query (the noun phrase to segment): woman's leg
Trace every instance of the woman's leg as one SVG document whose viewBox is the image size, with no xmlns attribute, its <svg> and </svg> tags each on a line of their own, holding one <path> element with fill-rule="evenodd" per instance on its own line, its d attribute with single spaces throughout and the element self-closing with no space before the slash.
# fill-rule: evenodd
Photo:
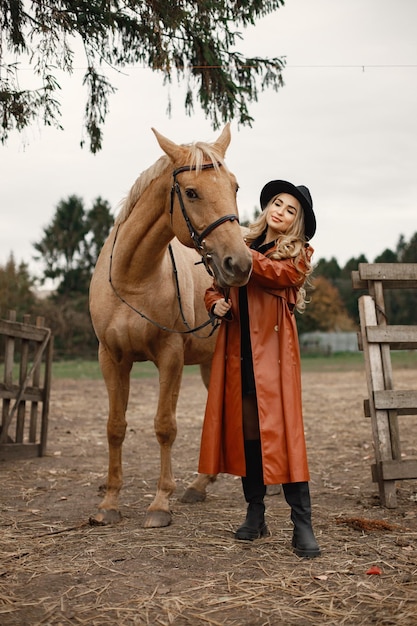
<svg viewBox="0 0 417 626">
<path fill-rule="evenodd" d="M 297 482 L 283 485 L 284 496 L 291 509 L 291 519 L 294 525 L 292 544 L 295 552 L 299 557 L 312 558 L 320 556 L 320 549 L 315 538 L 312 527 L 311 514 L 311 502 L 308 482 Z"/>
<path fill-rule="evenodd" d="M 257 407 L 256 396 L 252 394 L 243 397 L 243 422 L 245 442 L 246 476 L 242 477 L 242 484 L 246 502 L 248 503 L 247 514 L 244 522 L 237 530 L 235 534 L 235 539 L 252 540 L 266 536 L 268 532 L 265 522 L 264 515 L 265 510 L 264 501 L 266 490 L 263 479 L 262 458 Z"/>
<path fill-rule="evenodd" d="M 245 441 L 250 440 L 260 440 L 259 422 L 257 403 L 257 399 L 255 394 L 249 394 L 242 397 L 242 406 L 243 428 Z"/>
</svg>

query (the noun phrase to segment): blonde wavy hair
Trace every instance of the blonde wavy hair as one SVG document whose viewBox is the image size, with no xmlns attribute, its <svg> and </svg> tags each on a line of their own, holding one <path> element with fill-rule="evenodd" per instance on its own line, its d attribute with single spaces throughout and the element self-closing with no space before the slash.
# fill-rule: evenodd
<svg viewBox="0 0 417 626">
<path fill-rule="evenodd" d="M 297 294 L 296 309 L 301 313 L 305 310 L 307 302 L 305 286 L 309 284 L 309 277 L 313 270 L 311 259 L 312 252 L 305 240 L 304 211 L 297 211 L 296 217 L 294 221 L 285 233 L 279 236 L 276 241 L 276 246 L 270 249 L 266 254 L 267 257 L 278 260 L 291 258 L 295 267 L 304 280 L 299 289 Z M 244 238 L 249 245 L 258 239 L 267 230 L 267 224 L 266 217 L 269 206 L 274 203 L 276 199 L 280 194 L 276 194 L 269 202 L 265 208 L 255 221 L 249 225 L 249 229 Z"/>
</svg>

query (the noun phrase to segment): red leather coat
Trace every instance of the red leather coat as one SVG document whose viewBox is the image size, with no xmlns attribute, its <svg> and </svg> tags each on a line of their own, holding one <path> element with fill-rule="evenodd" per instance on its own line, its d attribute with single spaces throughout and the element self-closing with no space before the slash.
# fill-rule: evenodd
<svg viewBox="0 0 417 626">
<path fill-rule="evenodd" d="M 277 484 L 308 481 L 309 477 L 302 413 L 300 353 L 296 323 L 293 313 L 299 288 L 305 278 L 297 271 L 291 259 L 273 260 L 252 249 L 253 271 L 247 286 L 247 293 L 254 376 L 256 387 L 265 484 Z M 239 302 L 238 289 L 233 287 L 230 291 L 232 319 L 223 319 L 219 329 L 212 367 L 200 449 L 199 472 L 207 474 L 228 473 L 240 476 L 246 475 L 242 414 Z M 207 309 L 211 310 L 216 301 L 224 296 L 213 286 L 206 291 L 205 300 Z M 307 252 L 310 256 L 313 251 L 310 246 Z"/>
</svg>

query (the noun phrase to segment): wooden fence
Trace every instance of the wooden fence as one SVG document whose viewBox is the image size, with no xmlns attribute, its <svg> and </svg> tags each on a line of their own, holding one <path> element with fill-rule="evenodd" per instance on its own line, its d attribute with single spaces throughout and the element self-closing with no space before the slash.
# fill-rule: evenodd
<svg viewBox="0 0 417 626">
<path fill-rule="evenodd" d="M 0 436 L 0 461 L 45 455 L 46 450 L 53 347 L 53 340 L 50 329 L 43 327 L 43 318 L 37 318 L 35 325 L 30 325 L 30 316 L 25 316 L 22 323 L 16 322 L 16 313 L 11 311 L 7 320 L 0 319 L 0 339 L 4 345 L 4 357 L 1 363 L 3 370 L 3 382 L 0 382 L 0 397 L 2 401 L 2 410 Z"/>
<path fill-rule="evenodd" d="M 369 294 L 359 297 L 360 326 L 359 347 L 364 353 L 367 383 L 369 398 L 364 402 L 365 415 L 371 418 L 375 457 L 375 463 L 372 467 L 372 479 L 378 483 L 381 504 L 389 508 L 397 507 L 396 488 L 396 480 L 417 478 L 417 459 L 403 459 L 401 453 L 401 445 L 398 415 L 405 415 L 409 416 L 417 414 L 417 389 L 405 390 L 395 390 L 392 373 L 391 350 L 402 350 L 417 349 L 417 325 L 389 325 L 387 319 L 384 292 L 388 289 L 417 289 L 417 264 L 359 264 L 358 272 L 352 272 L 353 288 L 368 290 Z"/>
</svg>

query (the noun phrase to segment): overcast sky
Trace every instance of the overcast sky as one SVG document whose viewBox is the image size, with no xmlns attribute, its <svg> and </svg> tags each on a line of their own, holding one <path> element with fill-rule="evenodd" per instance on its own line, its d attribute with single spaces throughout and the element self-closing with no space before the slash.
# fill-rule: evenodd
<svg viewBox="0 0 417 626">
<path fill-rule="evenodd" d="M 244 218 L 253 216 L 262 186 L 271 179 L 281 178 L 310 187 L 318 224 L 317 233 L 312 242 L 316 250 L 315 259 L 336 257 L 340 264 L 363 253 L 370 262 L 386 248 L 394 249 L 401 234 L 408 240 L 417 230 L 417 0 L 287 0 L 286 5 L 243 32 L 245 41 L 236 47 L 245 54 L 274 57 L 286 55 L 285 86 L 278 92 L 260 92 L 259 102 L 249 108 L 255 120 L 252 128 L 240 128 L 232 121 L 232 141 L 226 161 L 239 180 L 238 208 Z M 41 240 L 44 227 L 50 223 L 58 203 L 74 193 L 84 200 L 87 210 L 98 195 L 111 203 L 114 213 L 141 171 L 154 163 L 162 155 L 150 127 L 179 143 L 214 139 L 218 136 L 199 110 L 190 118 L 183 113 L 184 85 L 170 87 L 173 104 L 171 119 L 166 115 L 168 87 L 163 86 L 161 77 L 143 68 L 131 68 L 123 74 L 108 74 L 119 90 L 112 98 L 104 135 L 104 149 L 95 156 L 80 148 L 85 94 L 81 85 L 84 69 L 80 66 L 71 77 L 62 79 L 63 117 L 64 132 L 36 125 L 21 135 L 14 134 L 6 146 L 0 147 L 0 264 L 4 264 L 12 251 L 17 262 L 26 261 L 35 273 L 33 242 Z"/>
</svg>

